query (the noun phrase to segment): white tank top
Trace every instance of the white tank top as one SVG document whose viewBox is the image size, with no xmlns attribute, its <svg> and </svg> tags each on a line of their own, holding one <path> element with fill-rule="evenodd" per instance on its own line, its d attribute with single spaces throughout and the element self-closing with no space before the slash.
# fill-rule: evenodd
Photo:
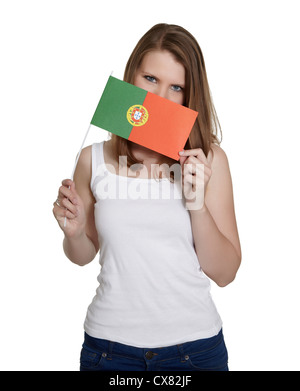
<svg viewBox="0 0 300 391">
<path fill-rule="evenodd" d="M 95 220 L 100 246 L 100 261 L 101 269 L 98 278 L 99 286 L 92 302 L 88 308 L 84 326 L 85 331 L 91 336 L 143 348 L 163 347 L 214 336 L 221 330 L 222 322 L 210 295 L 210 281 L 201 270 L 194 246 L 189 211 L 186 209 L 180 185 L 172 183 L 166 178 L 159 180 L 153 179 L 131 178 L 120 176 L 109 171 L 104 161 L 103 143 L 92 144 L 92 168 L 91 189 L 95 198 Z"/>
</svg>

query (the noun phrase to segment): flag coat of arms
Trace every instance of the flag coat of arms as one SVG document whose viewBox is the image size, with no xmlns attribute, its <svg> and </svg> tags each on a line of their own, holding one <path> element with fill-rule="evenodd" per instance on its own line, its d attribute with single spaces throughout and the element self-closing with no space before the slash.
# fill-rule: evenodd
<svg viewBox="0 0 300 391">
<path fill-rule="evenodd" d="M 197 112 L 133 85 L 110 76 L 104 90 L 90 124 L 98 127 L 176 160 L 179 160 L 178 152 L 183 149 L 198 114 Z"/>
</svg>

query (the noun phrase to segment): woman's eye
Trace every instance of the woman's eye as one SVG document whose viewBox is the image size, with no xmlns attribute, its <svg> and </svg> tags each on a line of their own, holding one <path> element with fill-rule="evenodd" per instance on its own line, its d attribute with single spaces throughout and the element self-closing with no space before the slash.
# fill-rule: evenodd
<svg viewBox="0 0 300 391">
<path fill-rule="evenodd" d="M 154 77 L 146 75 L 147 76 L 144 76 L 146 80 L 147 80 L 152 83 L 155 83 L 156 81 L 156 79 Z"/>
<path fill-rule="evenodd" d="M 180 92 L 184 89 L 183 88 L 177 85 L 173 85 L 172 88 L 175 92 Z"/>
</svg>

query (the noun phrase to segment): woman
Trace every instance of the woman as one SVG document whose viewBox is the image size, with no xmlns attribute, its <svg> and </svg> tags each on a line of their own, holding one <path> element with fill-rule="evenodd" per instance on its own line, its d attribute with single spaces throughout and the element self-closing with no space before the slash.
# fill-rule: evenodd
<svg viewBox="0 0 300 391">
<path fill-rule="evenodd" d="M 233 281 L 241 261 L 241 252 L 234 210 L 232 183 L 226 154 L 220 147 L 216 134 L 218 121 L 211 98 L 201 49 L 193 36 L 179 25 L 157 24 L 141 38 L 130 57 L 125 70 L 124 80 L 146 90 L 197 111 L 199 114 L 183 151 L 178 154 L 179 162 L 112 134 L 110 140 L 84 148 L 80 156 L 73 180 L 67 179 L 63 181 L 53 208 L 53 213 L 65 235 L 63 245 L 66 256 L 73 262 L 82 266 L 92 261 L 100 249 L 101 272 L 98 278 L 99 284 L 96 294 L 88 309 L 84 325 L 85 337 L 81 353 L 81 370 L 227 370 L 227 351 L 222 332 L 222 322 L 210 295 L 210 278 L 222 288 Z M 166 168 L 180 167 L 180 179 Z M 145 197 L 151 189 L 151 197 Z M 169 198 L 160 195 L 169 193 Z"/>
</svg>

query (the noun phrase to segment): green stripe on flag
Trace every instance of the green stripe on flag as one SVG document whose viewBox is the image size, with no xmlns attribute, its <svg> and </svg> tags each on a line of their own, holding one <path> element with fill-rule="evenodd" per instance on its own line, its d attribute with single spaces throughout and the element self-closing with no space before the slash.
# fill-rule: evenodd
<svg viewBox="0 0 300 391">
<path fill-rule="evenodd" d="M 93 117 L 91 121 L 91 124 L 106 130 L 124 138 L 128 139 L 132 129 L 132 125 L 127 121 L 127 111 L 131 106 L 143 103 L 148 92 L 130 84 L 110 76 Z"/>
</svg>

